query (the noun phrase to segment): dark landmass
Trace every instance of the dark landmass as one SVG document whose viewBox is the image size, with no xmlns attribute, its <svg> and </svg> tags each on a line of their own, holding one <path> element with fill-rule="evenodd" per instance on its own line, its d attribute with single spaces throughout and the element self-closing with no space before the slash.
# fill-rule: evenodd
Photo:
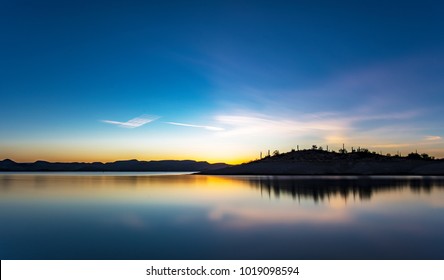
<svg viewBox="0 0 444 280">
<path fill-rule="evenodd" d="M 420 155 L 416 153 L 412 153 L 405 157 L 399 156 L 382 155 L 370 152 L 365 149 L 358 151 L 348 152 L 333 152 L 315 149 L 309 150 L 293 151 L 286 153 L 280 154 L 276 151 L 273 156 L 268 156 L 262 159 L 243 164 L 220 169 L 204 171 L 198 174 L 219 175 L 444 175 L 444 159 L 437 160 L 425 154 Z"/>
<path fill-rule="evenodd" d="M 218 163 L 212 164 L 203 161 L 183 160 L 140 161 L 136 160 L 127 160 L 108 163 L 103 163 L 99 162 L 89 163 L 76 162 L 70 163 L 55 163 L 43 161 L 37 161 L 33 163 L 18 163 L 6 158 L 5 160 L 0 161 L 0 171 L 111 171 L 115 172 L 120 171 L 155 171 L 162 172 L 175 171 L 179 172 L 198 171 L 208 171 L 208 170 L 224 168 L 230 166 L 224 163 Z"/>
</svg>

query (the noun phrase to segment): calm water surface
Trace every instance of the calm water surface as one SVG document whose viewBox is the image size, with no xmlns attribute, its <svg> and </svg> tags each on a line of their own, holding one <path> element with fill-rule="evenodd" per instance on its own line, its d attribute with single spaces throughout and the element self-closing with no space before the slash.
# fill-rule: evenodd
<svg viewBox="0 0 444 280">
<path fill-rule="evenodd" d="M 0 259 L 444 259 L 444 177 L 313 177 L 279 176 L 200 176 L 179 174 L 124 173 L 0 173 Z"/>
</svg>

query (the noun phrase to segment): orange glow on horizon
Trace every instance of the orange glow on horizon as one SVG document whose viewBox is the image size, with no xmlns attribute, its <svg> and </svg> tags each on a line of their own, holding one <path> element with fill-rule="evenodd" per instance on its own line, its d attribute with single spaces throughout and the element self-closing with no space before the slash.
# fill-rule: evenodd
<svg viewBox="0 0 444 280">
<path fill-rule="evenodd" d="M 218 163 L 224 163 L 234 165 L 245 163 L 258 159 L 258 157 L 250 157 L 246 156 L 235 158 L 218 158 L 212 157 L 179 155 L 175 156 L 170 155 L 166 156 L 157 155 L 153 156 L 141 155 L 138 156 L 131 153 L 114 155 L 110 154 L 64 154 L 66 155 L 52 154 L 45 155 L 37 154 L 30 154 L 24 155 L 8 153 L 3 153 L 0 158 L 0 160 L 9 159 L 19 163 L 34 162 L 39 160 L 51 162 L 59 162 L 63 163 L 76 162 L 82 162 L 86 163 L 99 162 L 106 163 L 111 162 L 128 160 L 149 161 L 176 160 L 184 160 L 205 161 L 211 164 Z M 444 158 L 444 152 L 440 151 L 433 153 L 427 153 L 431 156 L 434 156 L 436 159 L 440 159 Z M 409 152 L 400 152 L 402 156 L 406 156 Z M 383 151 L 383 156 L 387 153 Z M 392 153 L 390 154 L 394 155 L 397 153 Z M 428 151 L 422 151 L 426 153 Z"/>
<path fill-rule="evenodd" d="M 127 160 L 150 161 L 173 160 L 184 160 L 205 161 L 212 164 L 217 163 L 225 163 L 234 165 L 248 162 L 252 160 L 246 157 L 240 158 L 232 158 L 220 159 L 208 157 L 209 158 L 201 157 L 179 156 L 164 156 L 166 157 L 158 156 L 136 156 L 132 154 L 124 155 L 105 155 L 99 154 L 95 155 L 91 154 L 87 155 L 80 154 L 74 155 L 69 154 L 63 155 L 25 155 L 3 154 L 0 160 L 6 159 L 10 159 L 16 162 L 22 163 L 39 161 L 39 160 L 51 162 L 60 162 L 62 163 L 79 162 L 89 163 L 98 162 L 106 163 L 111 162 Z"/>
<path fill-rule="evenodd" d="M 190 146 L 186 148 L 173 146 L 167 149 L 155 149 L 135 143 L 129 143 L 132 145 L 120 146 L 100 145 L 97 143 L 83 143 L 78 145 L 62 143 L 39 143 L 32 145 L 22 145 L 19 143 L 13 145 L 0 146 L 0 160 L 8 158 L 17 162 L 34 162 L 38 160 L 53 162 L 101 162 L 103 163 L 135 159 L 141 161 L 178 160 L 186 160 L 205 161 L 211 163 L 218 163 L 237 164 L 246 163 L 254 160 L 259 159 L 261 150 L 264 157 L 268 152 L 264 147 L 226 146 L 220 145 L 220 148 Z M 368 147 L 370 151 L 374 151 L 385 155 L 389 153 L 393 155 L 400 153 L 405 156 L 412 152 L 425 153 L 438 159 L 444 157 L 444 151 L 438 147 L 411 146 L 406 147 L 400 146 L 396 146 L 388 148 L 380 145 L 363 145 L 360 147 Z M 281 153 L 287 153 L 297 145 L 288 145 L 278 146 Z M 329 150 L 333 150 L 337 151 L 342 148 L 342 144 L 329 143 Z M 311 145 L 298 144 L 301 150 L 311 148 Z M 350 152 L 352 145 L 348 144 L 345 148 Z M 321 147 L 326 148 L 326 143 Z M 270 148 L 271 153 L 274 149 Z"/>
</svg>

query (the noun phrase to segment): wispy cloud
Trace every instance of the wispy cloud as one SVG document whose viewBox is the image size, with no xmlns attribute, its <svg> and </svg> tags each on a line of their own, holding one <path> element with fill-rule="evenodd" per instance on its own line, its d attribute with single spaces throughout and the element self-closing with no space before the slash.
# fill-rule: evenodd
<svg viewBox="0 0 444 280">
<path fill-rule="evenodd" d="M 102 120 L 102 122 L 116 125 L 120 127 L 127 128 L 136 128 L 142 126 L 155 120 L 159 118 L 158 116 L 144 115 L 137 117 L 130 120 L 126 122 L 115 121 L 109 120 Z"/>
<path fill-rule="evenodd" d="M 188 127 L 201 128 L 208 130 L 215 131 L 220 131 L 224 130 L 224 128 L 211 126 L 207 126 L 191 124 L 182 123 L 174 122 L 164 122 L 171 125 L 172 125 Z"/>
<path fill-rule="evenodd" d="M 370 147 L 377 148 L 393 148 L 410 147 L 414 145 L 415 144 L 409 143 L 391 143 L 387 144 L 383 144 L 373 145 Z"/>
<path fill-rule="evenodd" d="M 347 125 L 332 119 L 306 118 L 299 120 L 295 120 L 287 118 L 280 118 L 262 115 L 263 116 L 241 115 L 220 115 L 215 118 L 220 123 L 230 127 L 225 134 L 230 135 L 266 133 L 282 134 L 315 131 L 342 131 L 347 129 Z"/>
<path fill-rule="evenodd" d="M 429 135 L 431 136 L 426 136 L 424 139 L 427 141 L 438 141 L 442 139 L 443 138 L 439 136 L 435 136 Z"/>
<path fill-rule="evenodd" d="M 404 111 L 389 113 L 378 111 L 369 107 L 365 110 L 355 109 L 344 112 L 326 111 L 307 114 L 295 112 L 291 114 L 285 113 L 263 114 L 248 110 L 234 112 L 230 114 L 221 114 L 214 117 L 216 122 L 226 129 L 218 134 L 225 137 L 247 138 L 254 137 L 258 139 L 267 139 L 278 145 L 287 145 L 296 141 L 300 144 L 315 143 L 324 143 L 329 144 L 333 147 L 347 143 L 351 145 L 364 145 L 369 148 L 380 148 L 384 149 L 421 146 L 439 142 L 435 140 L 423 143 L 417 138 L 419 127 L 412 127 L 412 120 L 421 115 L 421 111 Z M 413 143 L 407 143 L 403 141 L 410 141 Z"/>
</svg>

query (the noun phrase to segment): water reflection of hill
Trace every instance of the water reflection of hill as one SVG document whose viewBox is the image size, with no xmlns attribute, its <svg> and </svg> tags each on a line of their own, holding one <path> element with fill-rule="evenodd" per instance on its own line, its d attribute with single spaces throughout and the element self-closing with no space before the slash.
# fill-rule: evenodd
<svg viewBox="0 0 444 280">
<path fill-rule="evenodd" d="M 322 201 L 331 197 L 339 195 L 346 200 L 351 199 L 370 200 L 373 194 L 378 192 L 408 189 L 417 193 L 424 192 L 429 193 L 434 188 L 444 188 L 444 177 L 387 177 L 383 178 L 379 177 L 298 177 L 300 178 L 281 176 L 248 178 L 249 184 L 255 188 L 260 189 L 262 195 L 273 196 L 277 197 L 284 196 L 289 196 L 296 200 L 303 199 L 312 199 L 316 202 Z"/>
</svg>

